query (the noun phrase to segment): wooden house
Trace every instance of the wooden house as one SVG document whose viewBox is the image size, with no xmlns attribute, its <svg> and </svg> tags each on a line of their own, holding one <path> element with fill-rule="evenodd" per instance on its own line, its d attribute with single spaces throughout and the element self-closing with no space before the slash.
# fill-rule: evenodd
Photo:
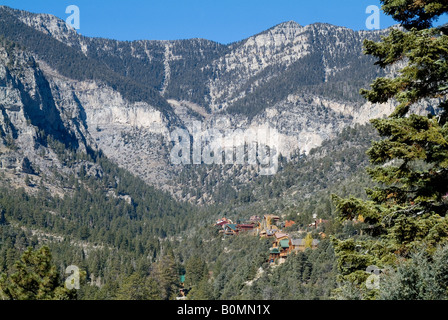
<svg viewBox="0 0 448 320">
<path fill-rule="evenodd" d="M 276 232 L 274 235 L 277 242 L 284 239 L 288 239 L 289 237 L 289 235 L 285 233 L 280 232 Z"/>
<path fill-rule="evenodd" d="M 270 238 L 274 237 L 275 233 L 279 232 L 278 231 L 278 228 L 274 226 L 272 226 L 268 229 L 263 229 L 259 232 L 259 236 L 263 238 Z"/>
<path fill-rule="evenodd" d="M 269 260 L 271 263 L 276 261 L 278 259 L 282 259 L 286 258 L 291 251 L 291 241 L 288 234 L 286 234 L 281 232 L 277 232 L 274 234 L 275 240 L 271 249 L 270 247 L 270 253 Z"/>
<path fill-rule="evenodd" d="M 305 239 L 295 239 L 291 240 L 291 251 L 296 253 L 300 251 L 300 252 L 304 252 L 306 249 L 306 244 Z M 311 246 L 311 249 L 316 249 L 318 245 L 320 242 L 319 240 L 313 239 Z"/>
<path fill-rule="evenodd" d="M 295 222 L 291 220 L 291 221 L 286 220 L 285 223 L 285 228 L 291 227 L 291 226 L 295 225 Z"/>
<path fill-rule="evenodd" d="M 225 224 L 224 227 L 224 234 L 227 235 L 237 235 L 239 231 L 239 230 L 236 224 Z"/>
<path fill-rule="evenodd" d="M 226 224 L 232 223 L 232 221 L 224 217 L 224 218 L 221 219 L 217 221 L 215 225 L 218 226 L 224 226 Z"/>
<path fill-rule="evenodd" d="M 269 261 L 272 263 L 276 261 L 278 259 L 284 259 L 290 254 L 291 250 L 290 241 L 289 239 L 283 239 L 279 241 L 274 243 L 273 247 L 270 248 L 270 252 Z"/>
<path fill-rule="evenodd" d="M 290 247 L 291 249 L 290 243 L 290 239 L 286 238 L 287 239 L 283 239 L 278 242 L 278 248 L 280 248 L 280 258 L 286 258 L 287 256 L 290 252 Z"/>
<path fill-rule="evenodd" d="M 273 263 L 278 259 L 280 258 L 280 249 L 276 247 L 272 247 L 274 248 L 270 248 L 269 262 L 272 263 Z"/>
<path fill-rule="evenodd" d="M 256 227 L 252 224 L 238 224 L 237 227 L 240 231 L 250 231 L 254 229 Z"/>
<path fill-rule="evenodd" d="M 313 223 L 312 223 L 308 225 L 308 227 L 317 229 L 320 226 L 318 225 L 324 224 L 328 222 L 328 220 L 320 219 L 315 220 Z"/>
</svg>

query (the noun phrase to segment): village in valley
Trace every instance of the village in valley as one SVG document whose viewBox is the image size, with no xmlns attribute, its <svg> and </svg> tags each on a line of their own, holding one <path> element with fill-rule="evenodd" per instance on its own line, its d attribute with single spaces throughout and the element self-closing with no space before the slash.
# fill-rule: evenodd
<svg viewBox="0 0 448 320">
<path fill-rule="evenodd" d="M 224 239 L 228 237 L 243 235 L 258 237 L 266 239 L 272 239 L 272 245 L 269 251 L 269 258 L 267 262 L 273 268 L 285 262 L 288 256 L 306 251 L 307 249 L 312 250 L 316 249 L 322 239 L 326 238 L 325 227 L 329 220 L 319 219 L 313 215 L 313 222 L 300 228 L 296 222 L 289 220 L 283 220 L 277 215 L 268 214 L 261 217 L 255 215 L 250 217 L 248 221 L 241 222 L 239 220 L 235 222 L 225 217 L 220 219 L 213 224 L 213 227 L 219 229 L 219 233 L 223 235 Z M 179 296 L 176 300 L 186 300 L 189 289 L 184 286 L 186 276 L 184 273 L 180 278 L 181 287 Z"/>
<path fill-rule="evenodd" d="M 314 239 L 312 234 L 317 234 L 320 239 L 325 238 L 324 228 L 328 220 L 318 219 L 314 216 L 314 222 L 310 224 L 304 229 L 294 228 L 296 224 L 293 220 L 282 221 L 280 217 L 275 215 L 264 215 L 263 218 L 254 215 L 250 217 L 249 221 L 243 222 L 238 221 L 235 223 L 231 220 L 225 217 L 218 220 L 214 226 L 221 229 L 219 232 L 226 236 L 237 236 L 242 233 L 263 238 L 270 238 L 274 240 L 269 252 L 269 263 L 283 263 L 290 254 L 296 254 L 299 252 L 303 252 L 307 249 L 316 249 L 320 241 L 319 239 Z M 305 238 L 298 236 L 306 234 Z M 285 229 L 290 230 L 288 234 Z"/>
</svg>

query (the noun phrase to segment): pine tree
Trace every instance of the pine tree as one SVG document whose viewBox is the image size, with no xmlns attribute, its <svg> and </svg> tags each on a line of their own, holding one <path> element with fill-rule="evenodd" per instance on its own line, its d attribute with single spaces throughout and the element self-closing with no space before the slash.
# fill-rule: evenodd
<svg viewBox="0 0 448 320">
<path fill-rule="evenodd" d="M 187 261 L 185 266 L 186 270 L 185 285 L 188 288 L 197 287 L 200 282 L 203 278 L 207 272 L 207 266 L 205 262 L 198 256 L 193 256 Z"/>
<path fill-rule="evenodd" d="M 0 207 L 0 225 L 2 225 L 6 223 L 5 211 Z"/>
<path fill-rule="evenodd" d="M 180 280 L 174 256 L 171 253 L 162 257 L 161 260 L 156 263 L 153 269 L 152 275 L 157 282 L 159 286 L 161 298 L 163 300 L 167 300 L 174 299 L 178 295 L 180 286 L 179 285 Z"/>
<path fill-rule="evenodd" d="M 59 283 L 59 275 L 54 265 L 52 265 L 52 256 L 48 247 L 42 247 L 40 250 L 34 251 L 30 248 L 23 254 L 20 260 L 15 263 L 14 267 L 16 272 L 9 276 L 3 273 L 0 277 L 0 299 L 5 300 L 72 300 L 76 298 L 76 292 L 70 291 Z"/>
<path fill-rule="evenodd" d="M 365 53 L 378 59 L 377 64 L 384 69 L 399 63 L 405 65 L 395 78 L 379 78 L 374 81 L 370 90 L 362 89 L 361 94 L 371 103 L 384 103 L 394 99 L 398 104 L 392 115 L 385 119 L 376 119 L 371 122 L 384 139 L 373 143 L 368 153 L 372 166 L 366 170 L 372 178 L 380 186 L 366 190 L 369 197 L 367 201 L 351 197 L 347 199 L 333 196 L 341 221 L 356 221 L 361 214 L 366 226 L 363 235 L 355 239 L 340 240 L 332 239 L 338 259 L 339 280 L 361 289 L 364 298 L 375 298 L 379 292 L 365 289 L 365 281 L 369 275 L 365 270 L 370 266 L 394 266 L 398 259 L 409 259 L 414 252 L 424 250 L 430 253 L 435 251 L 437 245 L 448 240 L 448 223 L 445 218 L 448 208 L 448 72 L 448 35 L 444 27 L 432 27 L 435 20 L 441 15 L 448 12 L 447 1 L 383 0 L 383 11 L 402 23 L 404 29 L 392 29 L 389 35 L 382 38 L 382 42 L 364 41 Z M 437 111 L 435 115 L 422 116 L 411 112 L 411 107 L 424 101 L 429 102 Z"/>
<path fill-rule="evenodd" d="M 160 300 L 160 292 L 158 286 L 156 282 L 153 278 L 147 277 L 135 273 L 125 279 L 118 290 L 116 298 L 118 300 Z"/>
<path fill-rule="evenodd" d="M 395 20 L 399 22 L 407 29 L 415 28 L 420 29 L 426 29 L 431 27 L 434 20 L 448 11 L 448 3 L 444 0 L 382 0 L 383 6 L 382 8 L 385 13 L 392 16 Z"/>
<path fill-rule="evenodd" d="M 422 252 L 413 255 L 412 260 L 405 261 L 398 266 L 397 270 L 391 272 L 381 279 L 381 287 L 385 288 L 381 292 L 381 299 L 390 300 L 446 300 L 448 297 L 448 268 L 446 262 L 448 258 L 448 247 L 444 246 L 437 249 L 434 255 L 430 256 Z"/>
</svg>

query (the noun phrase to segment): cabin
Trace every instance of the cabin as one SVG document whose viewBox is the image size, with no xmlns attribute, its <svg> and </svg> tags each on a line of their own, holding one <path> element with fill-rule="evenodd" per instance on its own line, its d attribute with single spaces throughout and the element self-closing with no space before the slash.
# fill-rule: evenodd
<svg viewBox="0 0 448 320">
<path fill-rule="evenodd" d="M 289 237 L 289 235 L 285 233 L 280 232 L 276 232 L 274 235 L 277 242 L 284 239 L 288 239 Z"/>
<path fill-rule="evenodd" d="M 186 275 L 184 274 L 185 275 L 180 275 L 180 280 L 179 278 L 180 284 L 179 293 L 179 297 L 177 297 L 177 300 L 184 300 L 186 298 L 186 294 L 187 296 L 189 289 L 188 291 L 185 287 L 185 283 Z"/>
<path fill-rule="evenodd" d="M 240 231 L 250 231 L 254 229 L 256 227 L 252 224 L 238 224 L 237 227 Z"/>
<path fill-rule="evenodd" d="M 270 263 L 274 262 L 278 259 L 283 259 L 287 257 L 290 252 L 291 248 L 291 244 L 290 240 L 289 235 L 284 233 L 278 232 L 277 231 L 274 235 L 275 239 L 273 246 L 270 250 L 270 254 L 269 259 Z"/>
<path fill-rule="evenodd" d="M 305 239 L 295 239 L 291 240 L 291 242 L 292 247 L 291 250 L 292 251 L 296 253 L 300 251 L 300 252 L 304 252 L 306 250 Z M 316 239 L 313 239 L 311 246 L 311 249 L 315 249 L 317 248 L 320 241 Z"/>
<path fill-rule="evenodd" d="M 328 220 L 320 219 L 315 220 L 313 223 L 312 223 L 308 225 L 308 227 L 317 229 L 320 226 L 318 225 L 324 224 L 328 222 Z"/>
<path fill-rule="evenodd" d="M 226 224 L 232 223 L 232 221 L 224 217 L 224 218 L 221 219 L 217 221 L 215 225 L 218 226 L 222 226 Z"/>
<path fill-rule="evenodd" d="M 273 237 L 277 231 L 277 229 L 269 229 L 271 230 L 266 230 L 266 236 L 269 237 Z"/>
<path fill-rule="evenodd" d="M 273 263 L 278 259 L 280 258 L 280 249 L 276 247 L 274 248 L 270 248 L 269 262 L 272 263 Z"/>
<path fill-rule="evenodd" d="M 285 228 L 291 227 L 291 226 L 295 225 L 295 222 L 291 220 L 291 221 L 286 220 L 284 226 L 285 224 Z"/>
<path fill-rule="evenodd" d="M 239 230 L 236 224 L 231 224 L 229 223 L 224 225 L 224 234 L 227 235 L 237 235 L 239 231 Z"/>
<path fill-rule="evenodd" d="M 278 242 L 278 246 L 280 249 L 280 258 L 286 258 L 287 256 L 290 252 L 290 240 L 288 239 L 283 239 Z"/>
<path fill-rule="evenodd" d="M 269 263 L 273 263 L 279 259 L 284 259 L 288 256 L 289 252 L 289 241 L 287 240 L 282 240 L 279 244 L 279 246 L 270 248 Z"/>
<path fill-rule="evenodd" d="M 270 238 L 274 237 L 274 236 L 276 232 L 277 234 L 278 230 L 275 226 L 271 226 L 271 228 L 270 229 L 266 229 L 262 230 L 259 232 L 259 236 L 263 238 Z"/>
</svg>

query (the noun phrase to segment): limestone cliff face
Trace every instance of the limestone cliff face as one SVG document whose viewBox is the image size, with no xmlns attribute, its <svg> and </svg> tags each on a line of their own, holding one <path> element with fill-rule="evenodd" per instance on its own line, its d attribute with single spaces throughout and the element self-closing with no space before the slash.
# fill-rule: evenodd
<svg viewBox="0 0 448 320">
<path fill-rule="evenodd" d="M 120 94 L 107 86 L 92 82 L 73 81 L 62 76 L 42 62 L 38 64 L 30 54 L 3 44 L 0 48 L 0 168 L 7 172 L 21 174 L 34 172 L 37 180 L 42 174 L 52 175 L 54 170 L 69 173 L 70 169 L 66 168 L 54 150 L 55 145 L 49 141 L 54 141 L 63 147 L 86 153 L 101 149 L 108 157 L 149 181 L 156 178 L 160 185 L 167 180 L 165 169 L 168 162 L 160 143 L 169 136 L 168 126 L 169 122 L 162 113 L 146 103 L 131 103 L 122 98 Z M 30 165 L 22 165 L 28 161 Z"/>
<path fill-rule="evenodd" d="M 81 81 L 75 81 L 65 78 L 41 62 L 44 72 L 48 77 L 55 94 L 64 105 L 77 104 L 82 107 L 86 130 L 86 134 L 97 148 L 102 150 L 108 157 L 127 169 L 150 182 L 155 180 L 160 188 L 168 180 L 166 168 L 169 160 L 161 144 L 169 138 L 169 121 L 164 114 L 149 104 L 142 102 L 131 103 L 122 97 L 118 92 L 107 86 L 95 82 Z"/>
<path fill-rule="evenodd" d="M 0 170 L 9 173 L 12 180 L 20 186 L 20 180 L 26 174 L 35 175 L 37 179 L 43 175 L 53 176 L 55 171 L 63 172 L 68 170 L 60 160 L 55 151 L 58 146 L 75 150 L 85 153 L 96 149 L 96 144 L 89 134 L 83 107 L 78 103 L 74 95 L 69 101 L 62 98 L 58 89 L 45 75 L 31 55 L 17 48 L 14 44 L 4 42 L 0 44 Z"/>
</svg>

